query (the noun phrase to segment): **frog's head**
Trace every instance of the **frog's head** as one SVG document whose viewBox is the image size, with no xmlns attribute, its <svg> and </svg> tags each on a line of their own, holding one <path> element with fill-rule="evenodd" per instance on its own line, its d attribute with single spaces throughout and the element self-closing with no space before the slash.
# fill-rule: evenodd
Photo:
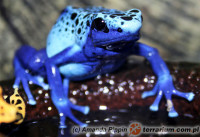
<svg viewBox="0 0 200 137">
<path fill-rule="evenodd" d="M 122 46 L 125 46 L 127 42 L 136 41 L 139 39 L 139 32 L 142 26 L 142 18 L 141 11 L 137 9 L 131 9 L 131 10 L 124 12 L 119 13 L 105 14 L 101 13 L 97 14 L 95 18 L 93 20 L 91 25 L 91 29 L 93 44 L 99 47 L 105 48 L 108 50 L 112 50 L 118 48 L 122 48 Z"/>
</svg>

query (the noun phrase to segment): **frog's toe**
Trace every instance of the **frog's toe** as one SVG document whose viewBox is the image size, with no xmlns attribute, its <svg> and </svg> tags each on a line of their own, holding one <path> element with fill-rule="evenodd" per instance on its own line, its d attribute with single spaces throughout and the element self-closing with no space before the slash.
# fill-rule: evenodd
<svg viewBox="0 0 200 137">
<path fill-rule="evenodd" d="M 85 115 L 89 113 L 90 109 L 89 106 L 85 106 L 84 113 Z"/>
<path fill-rule="evenodd" d="M 14 85 L 13 83 L 13 88 L 19 88 L 19 86 L 21 81 L 20 77 L 16 77 L 15 80 Z"/>
<path fill-rule="evenodd" d="M 90 110 L 88 106 L 75 106 L 77 107 L 72 106 L 72 108 L 80 112 L 81 112 L 86 115 L 87 114 L 89 113 L 89 109 Z"/>
<path fill-rule="evenodd" d="M 158 105 L 153 105 L 153 103 L 150 107 L 150 110 L 153 111 L 158 111 Z"/>
<path fill-rule="evenodd" d="M 18 88 L 20 84 L 21 83 L 22 83 L 24 90 L 28 98 L 28 103 L 31 105 L 35 105 L 36 103 L 32 94 L 29 87 L 29 82 L 33 82 L 32 83 L 40 86 L 44 88 L 43 89 L 47 90 L 49 89 L 49 85 L 43 82 L 44 81 L 42 77 L 40 76 L 33 76 L 26 70 L 22 68 L 17 68 L 19 69 L 15 70 L 16 78 L 14 83 L 13 88 Z"/>
<path fill-rule="evenodd" d="M 31 105 L 35 105 L 36 103 L 36 102 L 33 96 L 32 95 L 32 94 L 29 88 L 28 81 L 24 78 L 16 77 L 15 81 L 13 85 L 14 90 L 15 88 L 19 88 L 19 85 L 21 81 L 24 88 L 26 94 L 28 98 L 28 103 Z"/>
<path fill-rule="evenodd" d="M 77 109 L 77 111 L 79 111 L 86 115 L 89 113 L 90 109 L 88 106 L 77 106 L 81 108 Z"/>
<path fill-rule="evenodd" d="M 66 123 L 65 125 L 66 116 L 62 113 L 60 113 L 60 123 L 59 128 L 64 129 L 62 128 L 67 128 Z"/>
<path fill-rule="evenodd" d="M 44 83 L 40 86 L 45 90 L 49 90 L 49 85 L 45 83 Z"/>
<path fill-rule="evenodd" d="M 191 93 L 188 93 L 188 101 L 192 101 L 194 98 L 195 94 L 193 92 L 189 92 Z"/>
<path fill-rule="evenodd" d="M 80 126 L 83 127 L 87 127 L 89 125 L 85 123 L 84 123 Z"/>
<path fill-rule="evenodd" d="M 33 99 L 29 99 L 28 103 L 31 105 L 36 105 L 36 101 Z"/>
<path fill-rule="evenodd" d="M 172 118 L 177 117 L 178 117 L 178 113 L 174 110 L 173 110 L 169 112 L 168 115 L 168 116 Z"/>
<path fill-rule="evenodd" d="M 163 91 L 161 90 L 160 90 L 155 100 L 154 99 L 154 103 L 150 106 L 150 110 L 153 111 L 158 111 L 160 101 L 163 95 Z"/>
<path fill-rule="evenodd" d="M 157 91 L 156 90 L 152 90 L 150 91 L 146 91 L 142 93 L 142 97 L 143 99 L 149 97 L 150 96 L 154 96 L 155 95 Z"/>
<path fill-rule="evenodd" d="M 181 92 L 177 90 L 173 90 L 173 94 L 184 98 L 188 100 L 188 101 L 192 101 L 193 100 L 195 95 L 194 94 L 193 92 L 185 93 Z"/>
<path fill-rule="evenodd" d="M 82 106 L 76 105 L 70 102 L 70 104 L 71 108 L 72 108 L 80 112 L 81 112 L 86 115 L 87 114 L 89 113 L 90 108 L 87 106 Z"/>
<path fill-rule="evenodd" d="M 49 85 L 43 82 L 39 82 L 32 79 L 33 80 L 29 80 L 31 81 L 35 84 L 41 87 L 45 90 L 48 90 L 49 89 Z"/>
<path fill-rule="evenodd" d="M 44 78 L 40 76 L 34 76 L 35 80 L 36 78 L 38 82 L 44 82 Z"/>
<path fill-rule="evenodd" d="M 77 119 L 74 115 L 71 110 L 72 109 L 82 112 L 83 114 L 87 114 L 89 111 L 89 107 L 87 106 L 82 106 L 76 105 L 70 102 L 70 100 L 66 99 L 65 99 L 60 102 L 56 102 L 56 104 L 54 105 L 56 105 L 60 115 L 60 128 L 64 128 L 66 126 L 65 123 L 66 117 L 68 117 L 77 124 L 81 126 L 87 126 L 87 124 L 83 123 Z"/>
<path fill-rule="evenodd" d="M 35 76 L 31 79 L 34 80 L 34 84 L 36 84 L 41 87 L 45 90 L 48 90 L 49 89 L 49 85 L 44 82 L 44 78 L 40 76 Z"/>
<path fill-rule="evenodd" d="M 142 95 L 142 97 L 143 99 L 149 97 L 150 96 L 154 96 L 158 91 L 158 83 L 156 83 L 156 84 L 152 90 L 143 92 Z"/>
<path fill-rule="evenodd" d="M 66 124 L 60 124 L 59 127 L 61 129 L 67 128 Z"/>
<path fill-rule="evenodd" d="M 45 83 L 42 77 L 40 76 L 32 76 L 28 74 L 27 76 L 29 81 L 33 82 L 33 84 L 35 84 L 41 87 L 45 90 L 48 90 L 49 89 L 49 85 Z"/>
<path fill-rule="evenodd" d="M 69 107 L 68 109 L 64 109 L 66 110 L 65 113 L 60 113 L 60 123 L 59 128 L 63 129 L 61 128 L 67 128 L 67 125 L 65 123 L 66 117 L 68 117 L 77 124 L 82 127 L 84 127 L 89 126 L 85 123 L 83 123 L 76 118 L 71 111 Z"/>
<path fill-rule="evenodd" d="M 178 115 L 179 114 L 175 111 L 172 100 L 171 99 L 167 99 L 167 111 L 169 112 L 168 115 L 168 116 L 174 118 L 172 117 L 177 117 Z"/>
<path fill-rule="evenodd" d="M 73 121 L 82 127 L 84 127 L 88 125 L 85 123 L 83 123 L 76 118 L 71 112 L 72 111 L 68 111 L 67 114 L 68 117 Z"/>
<path fill-rule="evenodd" d="M 14 84 L 13 86 L 14 90 L 15 88 L 19 88 L 19 85 Z"/>
<path fill-rule="evenodd" d="M 33 96 L 31 92 L 29 87 L 28 80 L 27 80 L 23 78 L 22 80 L 22 84 L 24 88 L 26 94 L 28 98 L 28 103 L 29 101 L 32 106 L 32 104 L 35 105 L 36 103 L 36 101 L 35 101 Z"/>
</svg>

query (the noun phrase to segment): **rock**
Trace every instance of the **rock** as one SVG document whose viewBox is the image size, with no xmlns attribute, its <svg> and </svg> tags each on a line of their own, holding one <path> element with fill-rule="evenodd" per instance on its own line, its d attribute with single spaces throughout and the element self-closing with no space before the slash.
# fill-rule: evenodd
<svg viewBox="0 0 200 137">
<path fill-rule="evenodd" d="M 194 100 L 190 102 L 180 97 L 173 96 L 173 101 L 175 108 L 179 114 L 179 117 L 175 118 L 169 118 L 166 109 L 166 101 L 164 97 L 160 104 L 159 111 L 157 112 L 151 112 L 148 107 L 153 103 L 155 96 L 144 99 L 141 98 L 141 94 L 145 91 L 150 90 L 153 88 L 156 81 L 156 77 L 148 63 L 143 62 L 138 64 L 127 63 L 119 70 L 111 74 L 102 75 L 95 78 L 79 82 L 70 82 L 70 88 L 69 97 L 72 102 L 79 105 L 88 105 L 91 109 L 89 114 L 85 116 L 75 111 L 73 111 L 77 118 L 84 122 L 97 126 L 104 125 L 129 125 L 131 121 L 135 121 L 136 120 L 145 125 L 159 125 L 184 126 L 182 125 L 190 126 L 199 125 L 200 107 L 200 91 L 199 93 L 200 85 L 200 65 L 193 63 L 168 63 L 169 68 L 174 79 L 174 85 L 179 91 L 188 92 L 193 92 L 195 96 Z M 40 134 L 45 131 L 45 135 L 54 136 L 58 135 L 57 128 L 59 119 L 57 111 L 51 100 L 49 91 L 42 90 L 41 88 L 31 84 L 31 90 L 37 101 L 37 105 L 35 106 L 26 105 L 26 117 L 24 122 L 20 126 L 7 124 L 0 126 L 0 133 L 8 134 L 17 127 L 20 128 L 11 134 L 18 135 L 22 136 L 24 135 L 29 136 L 33 133 Z M 12 95 L 13 91 L 12 87 L 13 81 L 4 81 L 0 83 L 4 90 L 4 95 Z M 27 103 L 27 97 L 21 88 L 20 90 L 20 94 Z M 66 120 L 68 125 L 74 125 L 70 120 Z M 69 137 L 71 136 L 68 127 L 67 132 Z M 26 128 L 31 130 L 24 131 L 25 127 Z M 56 129 L 56 132 L 51 132 Z"/>
</svg>

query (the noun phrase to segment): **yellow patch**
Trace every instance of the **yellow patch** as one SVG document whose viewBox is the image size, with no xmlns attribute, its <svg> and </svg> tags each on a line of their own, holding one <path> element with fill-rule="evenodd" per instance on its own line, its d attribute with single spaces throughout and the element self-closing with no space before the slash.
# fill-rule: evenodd
<svg viewBox="0 0 200 137">
<path fill-rule="evenodd" d="M 13 105 L 7 103 L 3 98 L 2 91 L 3 93 L 1 86 L 0 89 L 0 123 L 10 123 L 16 120 L 17 118 L 17 114 L 16 116 L 17 112 L 17 108 Z"/>
<path fill-rule="evenodd" d="M 24 101 L 21 96 L 20 96 L 18 92 L 18 88 L 15 88 L 14 93 L 11 97 L 10 95 L 10 104 L 15 105 L 16 109 L 17 109 L 17 113 L 21 114 L 22 115 L 17 115 L 17 120 L 19 121 L 15 122 L 15 124 L 19 124 L 22 123 L 25 117 L 26 108 L 25 110 L 26 107 Z"/>
<path fill-rule="evenodd" d="M 18 88 L 16 88 L 15 87 L 14 92 L 10 97 L 6 96 L 8 95 L 2 96 L 2 91 L 3 93 L 1 86 L 0 88 L 0 123 L 10 123 L 16 121 L 15 124 L 19 124 L 22 123 L 25 117 L 26 107 L 24 101 L 21 96 L 20 96 L 18 92 Z M 8 100 L 10 100 L 9 104 L 3 99 L 7 99 L 5 98 L 11 98 Z"/>
</svg>

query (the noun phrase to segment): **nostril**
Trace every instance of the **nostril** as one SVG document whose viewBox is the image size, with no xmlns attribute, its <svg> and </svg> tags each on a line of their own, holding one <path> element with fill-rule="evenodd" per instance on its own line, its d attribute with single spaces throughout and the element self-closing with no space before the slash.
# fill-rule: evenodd
<svg viewBox="0 0 200 137">
<path fill-rule="evenodd" d="M 120 28 L 117 29 L 118 32 L 122 32 L 122 29 Z"/>
</svg>

